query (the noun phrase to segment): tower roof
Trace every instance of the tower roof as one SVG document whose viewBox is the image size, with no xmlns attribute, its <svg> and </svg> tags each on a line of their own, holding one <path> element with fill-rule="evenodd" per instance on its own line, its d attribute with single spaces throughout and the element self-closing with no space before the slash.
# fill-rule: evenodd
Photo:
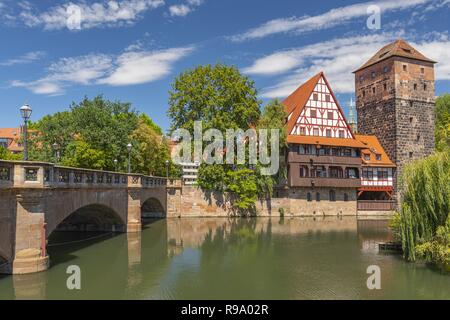
<svg viewBox="0 0 450 320">
<path fill-rule="evenodd" d="M 433 63 L 433 64 L 437 62 L 426 57 L 418 51 L 403 39 L 399 39 L 385 46 L 381 49 L 371 58 L 364 64 L 354 72 L 354 73 L 370 66 L 394 56 L 401 57 L 418 60 Z"/>
</svg>

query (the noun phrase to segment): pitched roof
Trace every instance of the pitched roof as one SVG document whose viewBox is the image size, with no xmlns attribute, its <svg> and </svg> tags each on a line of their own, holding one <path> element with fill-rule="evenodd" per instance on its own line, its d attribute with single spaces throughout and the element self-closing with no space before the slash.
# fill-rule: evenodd
<svg viewBox="0 0 450 320">
<path fill-rule="evenodd" d="M 355 134 L 355 138 L 365 146 L 362 152 L 362 157 L 363 165 L 374 166 L 396 167 L 395 165 L 390 159 L 381 145 L 379 141 L 376 136 L 372 135 L 361 135 Z M 370 156 L 370 160 L 365 160 L 363 154 L 367 154 Z M 377 154 L 381 155 L 381 159 L 377 161 L 376 156 Z"/>
<path fill-rule="evenodd" d="M 371 58 L 364 64 L 354 72 L 354 73 L 370 66 L 379 62 L 387 59 L 394 56 L 408 58 L 428 62 L 435 64 L 436 62 L 426 57 L 421 53 L 414 48 L 408 43 L 402 39 L 399 39 L 385 46 L 381 49 Z"/>
<path fill-rule="evenodd" d="M 306 144 L 321 145 L 328 146 L 345 147 L 362 148 L 366 148 L 367 146 L 361 142 L 355 139 L 332 138 L 326 137 L 311 136 L 293 135 L 288 135 L 287 140 L 288 143 L 301 144 Z"/>
<path fill-rule="evenodd" d="M 21 130 L 20 128 L 0 128 L 0 138 L 13 139 L 20 138 Z"/>
</svg>

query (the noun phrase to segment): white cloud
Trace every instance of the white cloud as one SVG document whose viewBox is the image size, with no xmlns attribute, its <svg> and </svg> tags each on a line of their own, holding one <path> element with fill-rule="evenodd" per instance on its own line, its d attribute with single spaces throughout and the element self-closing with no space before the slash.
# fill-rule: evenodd
<svg viewBox="0 0 450 320">
<path fill-rule="evenodd" d="M 263 38 L 275 34 L 293 32 L 301 33 L 309 31 L 325 29 L 349 22 L 354 19 L 364 17 L 368 17 L 367 8 L 371 5 L 375 5 L 379 6 L 382 12 L 400 10 L 419 6 L 434 0 L 399 0 L 395 1 L 389 0 L 382 1 L 375 1 L 350 5 L 333 9 L 322 14 L 314 16 L 281 18 L 269 21 L 257 27 L 240 34 L 229 37 L 233 41 L 242 41 Z"/>
<path fill-rule="evenodd" d="M 2 62 L 0 62 L 0 66 L 11 66 L 21 64 L 27 64 L 39 60 L 44 57 L 46 53 L 43 51 L 32 51 L 34 52 L 29 52 L 23 55 L 16 58 L 12 58 Z"/>
<path fill-rule="evenodd" d="M 194 11 L 194 8 L 199 6 L 203 4 L 205 2 L 202 0 L 187 0 L 185 4 L 183 4 L 173 5 L 169 7 L 169 12 L 172 17 L 177 16 L 183 17 Z"/>
<path fill-rule="evenodd" d="M 71 2 L 57 6 L 55 6 L 44 12 L 39 12 L 27 1 L 22 2 L 21 10 L 18 16 L 25 25 L 29 27 L 42 27 L 47 30 L 54 30 L 67 28 L 67 23 L 71 13 L 66 10 L 71 5 L 77 5 L 81 10 L 81 29 L 88 29 L 98 27 L 114 27 L 133 24 L 139 19 L 144 12 L 157 8 L 164 5 L 164 0 L 125 0 L 121 1 L 105 1 L 92 3 L 78 2 L 79 3 Z"/>
<path fill-rule="evenodd" d="M 127 51 L 117 56 L 102 54 L 91 54 L 77 57 L 63 58 L 50 65 L 45 76 L 39 79 L 32 81 L 25 81 L 15 80 L 11 82 L 11 86 L 16 87 L 24 87 L 37 94 L 54 95 L 60 95 L 64 93 L 66 88 L 75 85 L 89 85 L 102 84 L 114 86 L 120 86 L 140 84 L 155 81 L 165 76 L 171 72 L 173 63 L 190 53 L 195 48 L 191 47 L 185 47 L 156 51 Z"/>
<path fill-rule="evenodd" d="M 174 5 L 169 7 L 169 11 L 171 16 L 185 16 L 191 12 L 191 8 L 189 6 L 182 4 L 180 5 Z"/>
<path fill-rule="evenodd" d="M 175 48 L 152 52 L 127 52 L 119 56 L 116 62 L 117 67 L 108 77 L 99 80 L 99 83 L 115 86 L 139 84 L 145 83 L 157 80 L 165 76 L 171 72 L 172 64 L 188 54 L 194 49 L 191 47 L 187 47 L 183 48 Z"/>
<path fill-rule="evenodd" d="M 402 33 L 396 34 L 388 34 L 364 36 L 357 36 L 346 38 L 340 38 L 313 44 L 299 48 L 281 51 L 257 60 L 250 67 L 243 69 L 248 73 L 259 75 L 270 75 L 289 71 L 289 74 L 281 78 L 277 84 L 263 89 L 261 96 L 265 98 L 282 98 L 287 96 L 291 93 L 301 84 L 318 72 L 323 71 L 330 82 L 334 91 L 340 93 L 354 93 L 354 76 L 351 72 L 358 68 L 382 47 L 402 35 Z M 433 39 L 428 39 L 421 41 L 410 41 L 411 45 L 428 57 L 438 62 L 436 69 L 436 80 L 450 80 L 450 42 L 447 34 L 435 34 Z"/>
</svg>

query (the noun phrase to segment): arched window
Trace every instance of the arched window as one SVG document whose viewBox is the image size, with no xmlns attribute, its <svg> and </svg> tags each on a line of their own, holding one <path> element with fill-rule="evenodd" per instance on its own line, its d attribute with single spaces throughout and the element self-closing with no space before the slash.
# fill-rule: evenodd
<svg viewBox="0 0 450 320">
<path fill-rule="evenodd" d="M 320 200 L 320 194 L 318 191 L 316 194 L 316 201 L 319 202 Z"/>
<path fill-rule="evenodd" d="M 335 202 L 336 200 L 336 194 L 334 190 L 330 190 L 329 193 L 329 197 L 330 201 Z"/>
<path fill-rule="evenodd" d="M 310 202 L 312 201 L 312 196 L 310 192 L 308 192 L 307 195 L 307 201 Z"/>
</svg>

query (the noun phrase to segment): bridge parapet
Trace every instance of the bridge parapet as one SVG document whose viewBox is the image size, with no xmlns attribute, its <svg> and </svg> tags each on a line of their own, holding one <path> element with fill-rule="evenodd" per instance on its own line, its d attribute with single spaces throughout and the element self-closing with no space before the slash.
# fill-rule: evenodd
<svg viewBox="0 0 450 320">
<path fill-rule="evenodd" d="M 86 188 L 93 187 L 97 188 L 101 187 L 106 188 L 144 188 L 181 187 L 181 180 L 169 178 L 149 176 L 138 174 L 130 174 L 118 172 L 105 171 L 66 167 L 44 162 L 4 161 L 0 160 L 0 188 Z"/>
</svg>

